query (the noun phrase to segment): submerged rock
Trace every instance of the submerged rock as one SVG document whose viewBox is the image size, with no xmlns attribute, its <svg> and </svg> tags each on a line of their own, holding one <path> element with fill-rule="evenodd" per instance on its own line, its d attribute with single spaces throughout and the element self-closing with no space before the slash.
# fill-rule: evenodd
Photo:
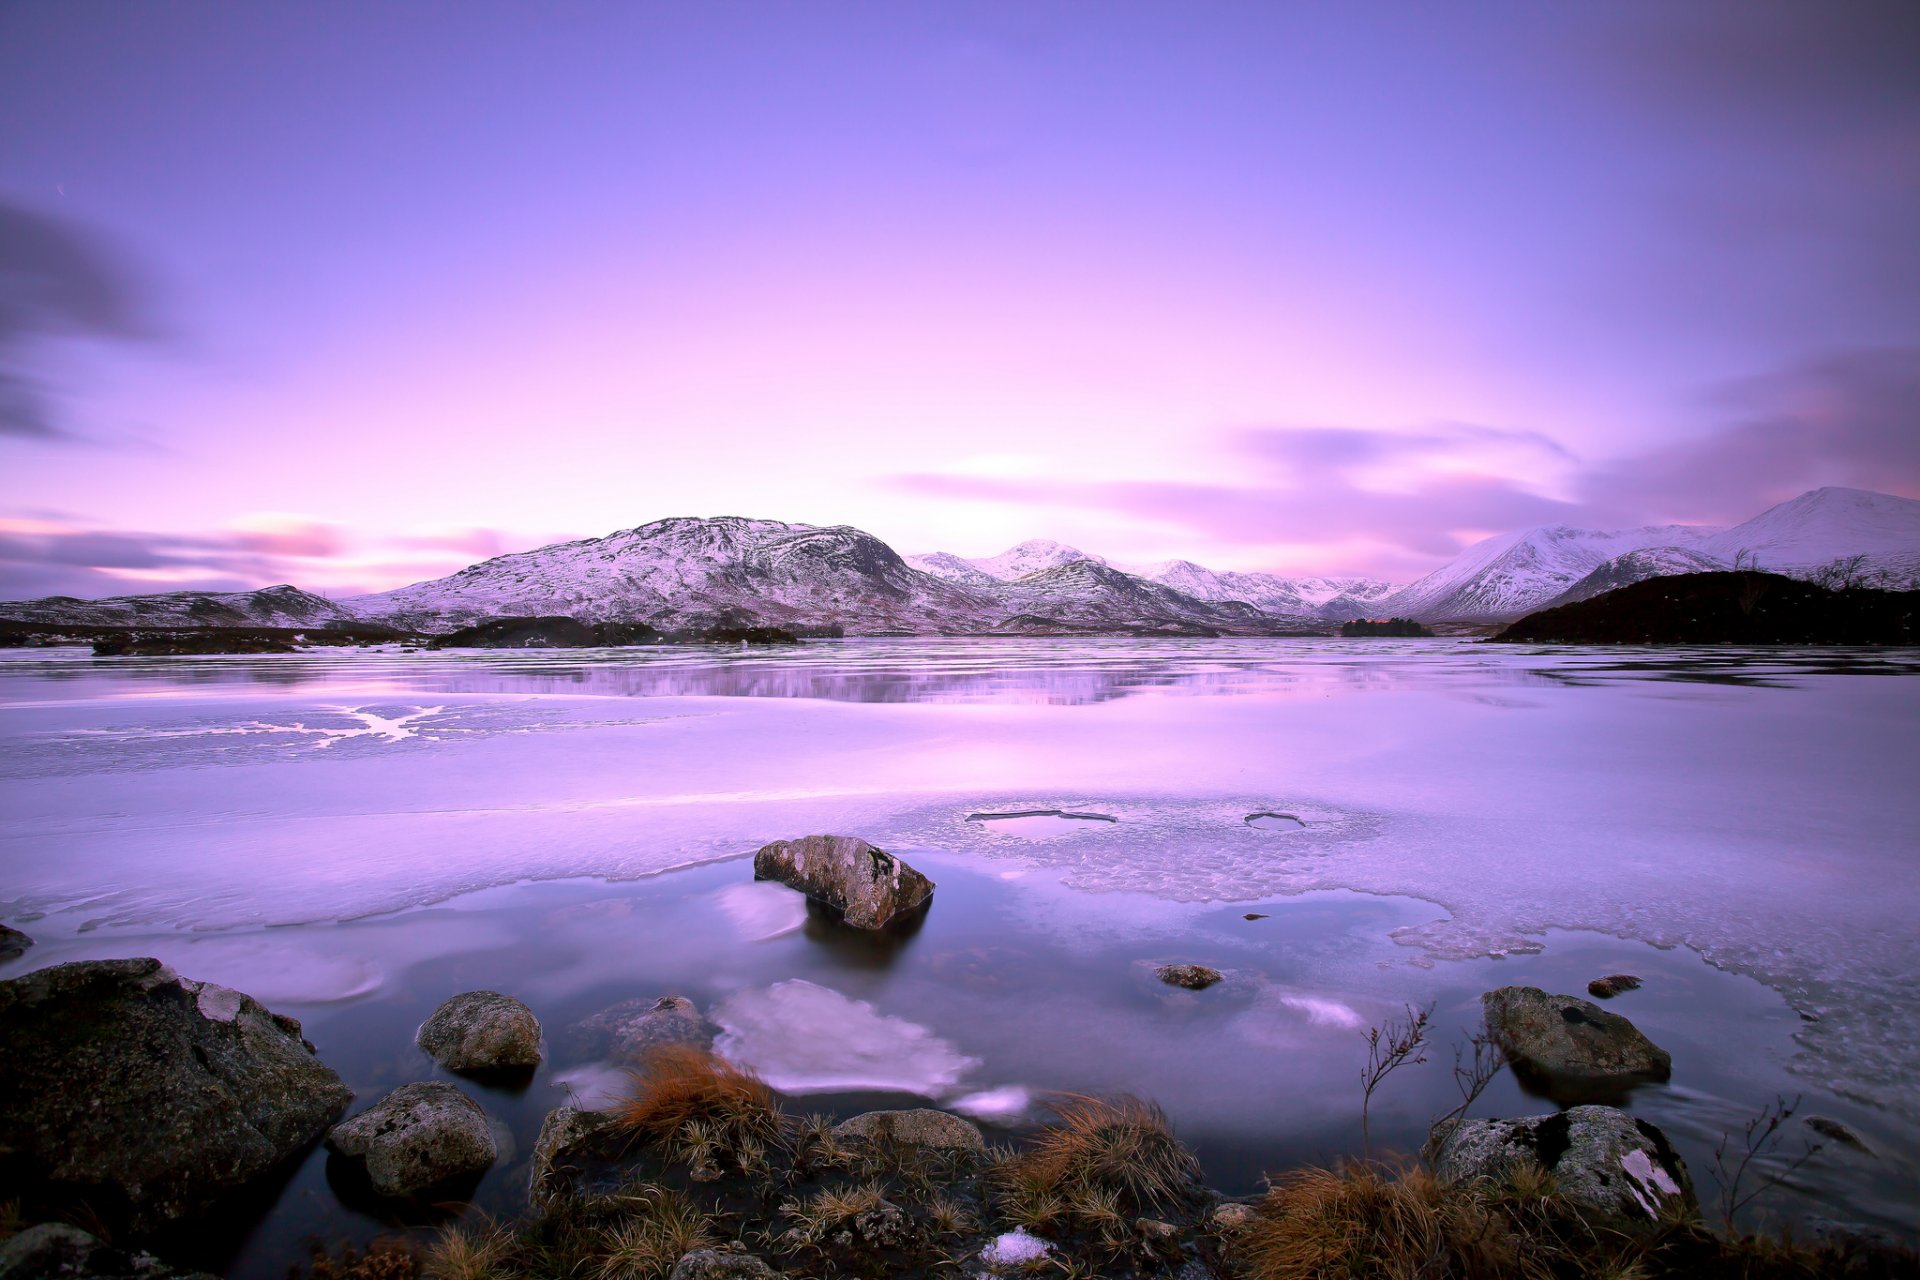
<svg viewBox="0 0 1920 1280">
<path fill-rule="evenodd" d="M 1615 1092 L 1639 1083 L 1668 1079 L 1671 1069 L 1671 1056 L 1647 1039 L 1629 1020 L 1576 997 L 1550 994 L 1538 988 L 1514 986 L 1487 993 L 1481 998 L 1489 1031 L 1518 1074 L 1533 1076 L 1562 1102 Z"/>
<path fill-rule="evenodd" d="M 353 1094 L 302 1038 L 300 1024 L 231 989 L 183 979 L 156 959 L 147 958 L 66 963 L 0 983 L 0 1146 L 10 1154 L 0 1165 L 0 1200 L 18 1200 L 27 1206 L 85 1206 L 104 1222 L 143 1231 L 196 1212 L 300 1150 L 346 1108 Z"/>
<path fill-rule="evenodd" d="M 1426 1152 L 1440 1178 L 1453 1182 L 1503 1178 L 1519 1167 L 1532 1166 L 1552 1174 L 1557 1191 L 1574 1205 L 1625 1224 L 1650 1224 L 1671 1213 L 1694 1219 L 1700 1210 L 1685 1164 L 1659 1128 L 1613 1107 L 1582 1105 L 1555 1114 L 1517 1119 L 1455 1121 L 1434 1132 Z"/>
<path fill-rule="evenodd" d="M 1218 970 L 1198 964 L 1159 965 L 1155 975 L 1164 983 L 1192 990 L 1202 990 L 1223 980 L 1223 974 Z"/>
<path fill-rule="evenodd" d="M 780 1280 L 782 1273 L 775 1271 L 759 1257 L 744 1253 L 731 1253 L 702 1248 L 683 1255 L 673 1268 L 668 1280 Z"/>
<path fill-rule="evenodd" d="M 702 1016 L 692 1001 L 677 995 L 666 995 L 653 999 L 639 998 L 622 1002 L 575 1024 L 567 1033 L 567 1047 L 578 1056 L 639 1062 L 650 1050 L 667 1045 L 682 1044 L 710 1050 L 721 1028 Z"/>
<path fill-rule="evenodd" d="M 0 1243 L 0 1280 L 53 1280 L 57 1278 L 80 1277 L 98 1280 L 215 1280 L 204 1272 L 181 1272 L 147 1252 L 130 1254 L 117 1250 L 89 1233 L 64 1223 L 46 1223 L 27 1228 Z"/>
<path fill-rule="evenodd" d="M 541 1061 L 541 1026 L 530 1010 L 517 999 L 486 990 L 460 994 L 441 1004 L 419 1029 L 416 1043 L 449 1070 L 468 1072 L 517 1072 L 531 1070 Z"/>
<path fill-rule="evenodd" d="M 327 1144 L 342 1155 L 363 1159 L 372 1189 L 385 1197 L 405 1197 L 464 1176 L 480 1173 L 492 1165 L 498 1152 L 483 1108 L 453 1085 L 443 1082 L 422 1082 L 400 1086 L 368 1110 L 332 1128 Z"/>
<path fill-rule="evenodd" d="M 530 1205 L 537 1211 L 543 1211 L 570 1191 L 572 1184 L 568 1174 L 567 1162 L 570 1156 L 587 1148 L 612 1131 L 611 1117 L 602 1112 L 583 1110 L 572 1105 L 564 1105 L 549 1112 L 544 1119 L 531 1156 L 528 1195 Z"/>
<path fill-rule="evenodd" d="M 1641 979 L 1634 975 L 1622 974 L 1614 974 L 1593 980 L 1588 985 L 1589 994 L 1602 999 L 1608 999 L 1624 992 L 1636 989 L 1641 986 Z"/>
<path fill-rule="evenodd" d="M 25 950 L 33 945 L 33 940 L 28 934 L 0 924 L 0 963 L 16 958 L 23 954 Z"/>
<path fill-rule="evenodd" d="M 1808 1117 L 1806 1123 L 1808 1128 L 1828 1139 L 1864 1154 L 1872 1154 L 1871 1150 L 1863 1140 L 1848 1127 L 1839 1121 L 1820 1116 Z"/>
<path fill-rule="evenodd" d="M 757 851 L 754 861 L 754 878 L 776 880 L 842 912 L 846 924 L 857 928 L 878 929 L 928 903 L 936 886 L 907 863 L 855 836 L 815 835 L 768 844 Z"/>
<path fill-rule="evenodd" d="M 854 1116 L 834 1127 L 833 1136 L 839 1140 L 889 1142 L 899 1145 L 951 1151 L 984 1152 L 985 1142 L 979 1129 L 969 1121 L 946 1112 L 927 1108 L 873 1111 Z"/>
</svg>

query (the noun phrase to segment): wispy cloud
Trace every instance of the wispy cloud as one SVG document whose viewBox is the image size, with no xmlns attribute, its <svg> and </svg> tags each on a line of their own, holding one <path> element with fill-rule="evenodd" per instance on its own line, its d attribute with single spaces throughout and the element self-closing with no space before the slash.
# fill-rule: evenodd
<svg viewBox="0 0 1920 1280">
<path fill-rule="evenodd" d="M 63 338 L 120 341 L 148 340 L 156 336 L 150 297 L 142 279 L 113 245 L 81 225 L 0 202 L 0 436 L 54 443 L 83 442 L 91 438 L 62 421 L 54 396 L 34 369 L 45 341 Z"/>
</svg>

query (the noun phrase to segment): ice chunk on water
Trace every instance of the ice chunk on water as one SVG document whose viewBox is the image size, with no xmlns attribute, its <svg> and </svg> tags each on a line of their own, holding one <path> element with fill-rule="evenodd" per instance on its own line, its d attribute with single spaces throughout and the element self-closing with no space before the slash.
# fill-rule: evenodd
<svg viewBox="0 0 1920 1280">
<path fill-rule="evenodd" d="M 722 909 L 746 937 L 755 940 L 765 940 L 793 932 L 803 927 L 807 917 L 806 897 L 787 886 L 771 881 L 755 881 L 726 887 L 715 895 Z"/>
<path fill-rule="evenodd" d="M 945 1104 L 948 1109 L 980 1118 L 1004 1118 L 1024 1115 L 1031 1110 L 1033 1100 L 1031 1091 L 1024 1087 L 1015 1085 L 994 1088 L 965 1094 L 949 1101 Z"/>
<path fill-rule="evenodd" d="M 551 1076 L 551 1084 L 565 1090 L 569 1103 L 583 1110 L 606 1110 L 622 1100 L 630 1091 L 633 1081 L 628 1071 L 604 1062 L 593 1062 Z"/>
<path fill-rule="evenodd" d="M 1357 1028 L 1366 1024 L 1364 1018 L 1350 1006 L 1337 1000 L 1311 995 L 1292 994 L 1280 996 L 1280 1004 L 1304 1013 L 1312 1024 L 1344 1028 Z"/>
<path fill-rule="evenodd" d="M 789 1093 L 881 1088 L 935 1097 L 953 1088 L 978 1062 L 922 1025 L 878 1012 L 872 1005 L 803 979 L 793 979 L 765 988 L 735 993 L 716 1007 L 711 1017 L 724 1029 L 714 1048 L 724 1057 L 759 1073 L 770 1085 Z"/>
</svg>

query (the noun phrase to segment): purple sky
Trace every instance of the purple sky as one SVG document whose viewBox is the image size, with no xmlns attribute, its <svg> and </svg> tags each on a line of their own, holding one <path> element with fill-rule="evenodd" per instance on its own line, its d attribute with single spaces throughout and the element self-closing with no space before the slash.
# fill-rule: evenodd
<svg viewBox="0 0 1920 1280">
<path fill-rule="evenodd" d="M 337 593 L 436 576 L 485 555 L 687 513 L 860 525 L 903 550 L 990 554 L 1025 536 L 1052 536 L 1125 561 L 1184 556 L 1221 568 L 1419 574 L 1481 535 L 1533 523 L 1732 522 L 1821 483 L 1920 495 L 1920 4 L 1886 4 L 819 4 L 218 4 L 11 0 L 0 22 L 0 597 L 292 582 Z"/>
</svg>

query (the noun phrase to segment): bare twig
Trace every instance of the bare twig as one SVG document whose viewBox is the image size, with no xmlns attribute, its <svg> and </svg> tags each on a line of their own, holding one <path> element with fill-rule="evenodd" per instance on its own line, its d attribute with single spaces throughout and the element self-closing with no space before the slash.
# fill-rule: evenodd
<svg viewBox="0 0 1920 1280">
<path fill-rule="evenodd" d="M 1469 1035 L 1465 1042 L 1454 1046 L 1453 1078 L 1461 1097 L 1460 1103 L 1432 1123 L 1433 1130 L 1462 1118 L 1505 1066 L 1504 1056 L 1483 1021 L 1479 1029 Z"/>
<path fill-rule="evenodd" d="M 1431 1004 L 1423 1008 L 1406 1005 L 1404 1019 L 1392 1019 L 1367 1031 L 1368 1061 L 1361 1074 L 1363 1090 L 1362 1122 L 1363 1126 L 1363 1154 L 1371 1161 L 1370 1132 L 1370 1104 L 1373 1093 L 1392 1072 L 1404 1065 L 1419 1065 L 1427 1061 L 1424 1051 L 1426 1031 L 1433 1009 Z"/>
<path fill-rule="evenodd" d="M 1756 1186 L 1743 1194 L 1741 1188 L 1755 1161 L 1771 1154 L 1783 1137 L 1781 1131 L 1800 1106 L 1802 1098 L 1798 1094 L 1790 1104 L 1782 1095 L 1745 1124 L 1742 1148 L 1735 1159 L 1731 1134 L 1724 1134 L 1715 1149 L 1714 1166 L 1721 1189 L 1720 1195 L 1724 1229 L 1732 1235 L 1736 1214 L 1757 1197 L 1783 1183 L 1822 1148 L 1819 1144 L 1807 1142 L 1802 1153 L 1777 1172 L 1760 1177 Z"/>
</svg>

